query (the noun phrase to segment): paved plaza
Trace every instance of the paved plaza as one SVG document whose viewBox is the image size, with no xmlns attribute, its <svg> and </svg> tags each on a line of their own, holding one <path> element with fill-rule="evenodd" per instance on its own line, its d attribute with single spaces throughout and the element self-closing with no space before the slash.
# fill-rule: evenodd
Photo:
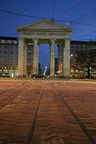
<svg viewBox="0 0 96 144">
<path fill-rule="evenodd" d="M 21 79 L 17 78 L 12 79 L 8 78 L 0 78 L 0 144 L 29 144 L 29 140 L 31 144 L 91 144 L 96 142 L 96 80 L 77 80 L 71 79 L 73 80 L 55 79 L 56 80 L 50 79 Z M 71 109 L 73 111 L 84 127 L 87 131 L 90 136 L 88 137 L 70 110 Z M 37 106 L 39 101 L 39 108 Z M 35 119 L 36 110 L 37 114 Z"/>
</svg>

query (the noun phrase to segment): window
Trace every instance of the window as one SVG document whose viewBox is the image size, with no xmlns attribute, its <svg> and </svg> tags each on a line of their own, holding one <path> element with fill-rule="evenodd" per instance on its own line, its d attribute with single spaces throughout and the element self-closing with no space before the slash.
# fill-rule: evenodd
<svg viewBox="0 0 96 144">
<path fill-rule="evenodd" d="M 5 59 L 4 63 L 6 64 L 7 62 Z"/>
<path fill-rule="evenodd" d="M 5 54 L 7 54 L 7 51 L 5 51 Z"/>
<path fill-rule="evenodd" d="M 13 54 L 13 52 L 10 53 Z"/>
<path fill-rule="evenodd" d="M 7 49 L 7 46 L 5 46 L 5 49 Z"/>
<path fill-rule="evenodd" d="M 71 52 L 73 52 L 73 49 L 71 49 Z"/>
<path fill-rule="evenodd" d="M 11 49 L 13 49 L 13 46 L 11 46 Z"/>
<path fill-rule="evenodd" d="M 5 54 L 4 59 L 7 59 L 7 55 L 6 56 Z"/>
<path fill-rule="evenodd" d="M 74 46 L 72 45 L 69 47 L 74 48 Z"/>
<path fill-rule="evenodd" d="M 28 49 L 31 50 L 30 46 Z"/>
</svg>

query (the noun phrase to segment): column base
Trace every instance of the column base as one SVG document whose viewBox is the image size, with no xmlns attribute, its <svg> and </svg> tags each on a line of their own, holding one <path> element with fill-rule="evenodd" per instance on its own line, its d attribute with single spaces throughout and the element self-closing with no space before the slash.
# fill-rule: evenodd
<svg viewBox="0 0 96 144">
<path fill-rule="evenodd" d="M 62 76 L 59 78 L 62 78 L 66 80 L 70 80 L 70 76 Z"/>
<path fill-rule="evenodd" d="M 50 76 L 50 78 L 55 78 L 55 76 Z"/>
<path fill-rule="evenodd" d="M 26 76 L 24 75 L 19 75 L 18 78 L 26 78 Z"/>
</svg>

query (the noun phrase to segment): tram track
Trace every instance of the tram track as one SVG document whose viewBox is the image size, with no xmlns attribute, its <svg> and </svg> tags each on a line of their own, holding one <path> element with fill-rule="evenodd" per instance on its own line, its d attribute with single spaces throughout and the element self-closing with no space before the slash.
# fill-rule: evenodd
<svg viewBox="0 0 96 144">
<path fill-rule="evenodd" d="M 10 143 L 13 142 L 17 143 L 16 142 L 21 144 L 21 143 L 25 144 L 23 143 L 29 144 L 30 140 L 31 140 L 32 134 L 34 130 L 34 125 L 36 117 L 37 112 L 38 112 L 40 101 L 42 96 L 42 92 L 44 83 L 42 81 L 42 88 L 41 86 L 41 82 L 40 84 L 36 83 L 31 86 L 29 83 L 30 82 L 26 83 L 25 84 L 23 91 L 17 96 L 4 106 L 0 109 L 0 113 L 1 117 L 0 120 L 3 120 L 1 121 L 0 122 L 0 127 L 2 130 L 4 126 L 4 128 L 3 132 L 9 128 L 6 129 L 7 125 L 6 125 L 7 123 L 10 130 L 11 126 L 13 130 L 9 131 L 8 134 L 7 138 L 4 142 L 4 140 L 2 140 L 3 143 L 8 143 L 10 140 Z M 8 121 L 11 119 L 12 120 L 12 124 Z M 1 143 L 1 139 L 3 139 L 3 135 L 2 138 L 0 136 L 0 141 Z M 17 103 L 20 99 L 21 101 L 21 103 Z M 24 129 L 22 133 L 18 132 Z M 7 121 L 4 120 L 4 118 L 6 119 L 7 117 Z M 22 140 L 22 135 L 24 135 L 23 138 Z M 13 137 L 11 138 L 11 140 L 9 136 Z M 15 125 L 16 125 L 16 127 L 12 126 Z M 31 81 L 30 84 L 32 84 Z M 29 94 L 29 95 L 26 94 L 30 93 Z M 21 139 L 20 137 L 21 134 Z M 26 86 L 27 84 L 27 88 Z M 31 123 L 31 127 L 30 125 Z M 25 130 L 26 128 L 26 132 Z M 26 138 L 25 136 L 26 134 Z M 16 137 L 18 138 L 15 138 Z"/>
<path fill-rule="evenodd" d="M 0 93 L 1 94 L 6 93 L 4 92 L 9 92 L 10 90 L 14 90 L 13 89 L 18 87 L 24 84 L 24 82 L 18 85 L 14 86 L 13 86 L 9 89 L 10 88 L 6 88 L 8 89 L 1 92 Z"/>
<path fill-rule="evenodd" d="M 45 83 L 43 83 L 42 86 L 39 96 L 38 102 L 35 110 L 34 113 L 32 121 L 32 124 L 29 130 L 27 137 L 25 141 L 25 144 L 30 144 L 32 140 L 35 126 L 36 118 L 38 113 L 40 102 L 41 101 L 43 88 Z"/>
<path fill-rule="evenodd" d="M 1 105 L 0 107 L 0 111 L 2 111 L 5 107 L 6 109 L 6 106 L 10 104 L 18 97 L 25 92 L 27 88 L 25 84 L 24 86 L 25 82 L 24 82 L 19 85 L 17 85 L 1 93 L 0 94 L 1 94 L 0 97 L 3 99 L 0 99 L 0 104 L 2 104 L 4 100 L 4 105 Z M 9 98 L 12 97 L 10 101 L 10 99 L 7 98 Z M 17 90 L 17 94 L 16 92 Z M 14 96 L 13 97 L 13 95 L 14 95 Z M 2 98 L 3 97 L 5 98 Z M 5 103 L 5 101 L 6 101 L 6 102 Z"/>
<path fill-rule="evenodd" d="M 72 114 L 75 118 L 78 123 L 84 132 L 92 143 L 92 144 L 96 144 L 96 141 L 95 140 L 87 129 L 77 115 L 72 108 L 71 106 L 70 108 L 70 106 L 66 100 L 65 101 L 64 96 L 63 98 L 58 89 L 54 84 L 53 82 L 52 84 L 56 90 L 60 97 L 61 97 L 65 104 L 68 108 Z M 66 88 L 68 87 L 64 84 Z"/>
<path fill-rule="evenodd" d="M 67 119 L 65 114 L 65 121 L 63 124 L 62 116 L 57 112 L 59 112 L 58 109 L 60 109 L 62 110 L 65 109 L 68 111 L 69 110 L 71 114 L 69 114 L 71 115 L 67 117 L 75 117 L 74 118 L 74 119 L 72 118 L 73 124 L 74 126 L 75 122 L 79 129 L 79 127 L 79 125 L 82 130 L 82 136 L 83 135 L 83 131 L 84 132 L 86 136 L 85 139 L 85 143 L 82 140 L 84 140 L 84 138 L 81 138 L 81 143 L 83 144 L 87 143 L 87 137 L 88 138 L 90 142 L 89 141 L 88 144 L 90 143 L 95 144 L 96 144 L 96 141 L 95 140 L 84 125 L 77 115 L 72 108 L 69 103 L 65 100 L 64 96 L 61 95 L 58 88 L 57 89 L 58 85 L 57 87 L 52 81 L 50 86 L 50 88 L 52 84 L 53 87 L 51 91 L 54 91 L 52 97 L 50 97 L 50 101 L 49 104 L 51 101 L 51 99 L 53 99 L 55 103 L 54 104 L 52 103 L 56 108 L 51 108 L 53 110 L 52 114 L 54 111 L 54 109 L 57 109 L 55 112 L 55 113 L 57 116 L 56 112 L 58 113 L 58 117 L 61 117 L 57 119 L 62 122 L 62 126 L 65 125 L 65 130 L 64 130 L 65 132 L 63 133 L 66 133 L 66 127 L 68 127 L 68 124 L 69 122 L 67 122 L 67 126 L 65 123 L 66 123 L 66 120 L 72 122 L 71 121 L 71 120 L 72 119 L 68 120 Z M 48 141 L 48 144 L 50 143 L 50 144 L 55 142 L 59 142 L 60 143 L 65 144 L 66 142 L 63 142 L 63 136 L 62 138 L 58 137 L 59 136 L 55 134 L 57 133 L 57 131 L 60 131 L 61 134 L 62 129 L 60 128 L 58 129 L 58 124 L 57 126 L 56 126 L 56 122 L 58 123 L 57 121 L 55 122 L 54 117 L 54 115 L 51 118 L 50 116 L 50 114 L 51 112 L 46 113 L 48 114 L 47 116 L 41 115 L 41 119 L 43 117 L 48 117 L 47 121 L 45 122 L 43 120 L 41 125 L 43 125 L 43 122 L 46 123 L 46 122 L 48 123 L 47 129 L 44 127 L 40 126 L 38 122 L 39 120 L 38 114 L 36 113 L 37 120 L 35 117 L 34 122 L 34 128 L 35 126 L 36 130 L 32 131 L 32 134 L 31 141 L 28 143 L 25 144 L 35 144 L 36 140 L 36 135 L 38 136 L 39 133 L 39 136 L 41 132 L 41 136 L 39 137 L 46 137 L 43 140 L 46 144 Z M 44 130 L 46 134 L 47 132 L 47 135 L 46 136 L 42 136 L 45 135 L 44 132 L 43 132 Z M 46 104 L 47 104 L 45 100 L 44 104 L 44 108 Z M 56 130 L 56 132 L 54 132 L 54 128 L 57 129 Z M 42 113 L 42 111 L 40 112 L 39 108 L 38 111 L 40 113 Z M 43 93 L 43 100 L 45 96 Z M 49 124 L 53 123 L 53 126 Z M 43 144 L 42 139 L 41 140 L 41 143 Z M 64 109 L 63 106 L 63 102 L 64 104 Z M 35 123 L 37 123 L 36 127 L 35 124 Z M 81 132 L 78 132 L 80 131 L 78 128 L 79 131 L 77 132 L 81 133 Z M 38 140 L 37 143 L 40 143 Z M 47 99 L 47 95 L 46 93 L 46 97 Z M 62 101 L 62 105 L 61 103 L 60 101 Z M 50 117 L 51 119 L 51 120 L 50 122 Z M 71 126 L 71 124 L 70 122 L 70 126 Z M 59 132 L 58 134 L 60 135 Z M 69 143 L 71 144 L 70 141 Z M 48 111 L 49 111 L 49 110 L 46 110 Z M 55 127 L 54 126 L 55 123 L 55 125 Z M 41 127 L 41 131 L 40 129 Z M 38 139 L 40 140 L 40 138 Z M 66 141 L 66 139 L 64 140 Z M 60 108 L 59 107 L 60 105 Z M 47 108 L 48 109 L 50 108 Z M 76 122 L 75 121 L 76 119 Z M 43 128 L 43 131 L 42 130 Z"/>
<path fill-rule="evenodd" d="M 68 100 L 67 102 L 67 92 L 63 95 L 60 90 L 60 86 L 61 84 L 57 82 L 55 84 L 54 82 L 42 81 L 38 83 L 36 82 L 33 83 L 30 81 L 23 83 L 23 91 L 16 97 L 0 110 L 1 117 L 0 126 L 1 130 L 2 129 L 4 128 L 3 132 L 4 130 L 5 132 L 5 125 L 10 127 L 6 129 L 8 129 L 8 134 L 7 138 L 3 141 L 3 135 L 0 139 L 0 143 L 2 138 L 2 143 L 31 144 L 40 144 L 38 143 L 46 144 L 44 143 L 53 144 L 57 143 L 64 144 L 77 144 L 78 142 L 83 144 L 96 144 L 96 142 L 85 126 L 82 122 L 83 121 L 79 118 L 77 113 L 75 113 L 75 106 L 74 109 Z M 62 90 L 66 91 L 67 86 L 64 82 L 63 88 Z M 75 135 L 71 135 L 75 133 L 77 133 L 77 139 L 74 139 Z M 4 118 L 7 118 L 8 121 L 4 121 Z M 11 124 L 9 120 L 12 120 L 12 124 Z M 79 140 L 78 137 L 79 136 L 82 136 Z M 68 94 L 68 99 L 70 99 L 70 97 Z M 16 102 L 20 101 L 20 103 Z M 80 142 L 81 139 L 81 143 Z"/>
<path fill-rule="evenodd" d="M 0 110 L 0 113 L 2 111 L 9 105 L 13 102 L 21 95 L 27 90 L 25 88 L 21 93 L 14 98 L 9 102 L 6 104 L 5 103 L 5 107 L 4 105 Z"/>
</svg>

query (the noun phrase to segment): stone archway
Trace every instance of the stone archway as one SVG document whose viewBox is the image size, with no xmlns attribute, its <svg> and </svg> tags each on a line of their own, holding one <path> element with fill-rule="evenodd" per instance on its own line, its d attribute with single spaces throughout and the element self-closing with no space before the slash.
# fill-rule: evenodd
<svg viewBox="0 0 96 144">
<path fill-rule="evenodd" d="M 70 35 L 72 31 L 72 29 L 65 26 L 63 26 L 59 24 L 57 24 L 48 20 L 40 20 L 40 21 L 32 23 L 33 24 L 24 25 L 26 26 L 21 26 L 17 28 L 18 36 L 19 47 L 18 48 L 18 77 L 20 77 L 27 76 L 27 72 L 26 55 L 26 46 L 28 42 L 34 43 L 33 44 L 33 65 L 32 74 L 38 74 L 38 45 L 43 43 L 45 44 L 49 44 L 50 46 L 50 76 L 53 77 L 54 77 L 55 73 L 55 67 L 54 52 L 54 48 L 55 44 L 58 44 L 58 53 L 62 47 L 62 75 L 67 78 L 71 77 L 70 76 L 70 40 Z"/>
</svg>

